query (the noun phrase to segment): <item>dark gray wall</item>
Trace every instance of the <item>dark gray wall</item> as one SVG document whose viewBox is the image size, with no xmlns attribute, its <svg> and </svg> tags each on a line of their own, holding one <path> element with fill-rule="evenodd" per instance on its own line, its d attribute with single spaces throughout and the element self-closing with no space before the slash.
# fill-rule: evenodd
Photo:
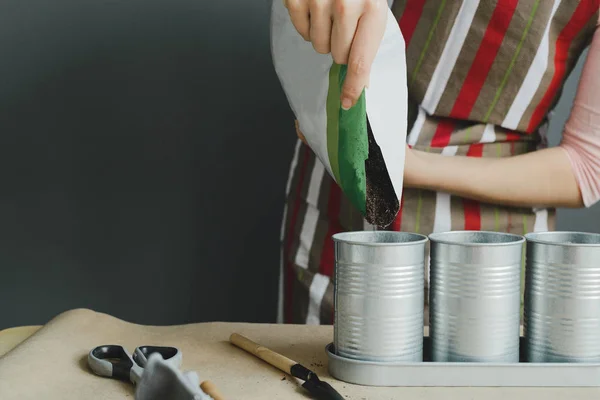
<svg viewBox="0 0 600 400">
<path fill-rule="evenodd" d="M 142 0 L 112 1 L 87 0 L 11 0 L 0 3 L 0 183 L 0 329 L 15 325 L 44 323 L 59 312 L 76 307 L 88 307 L 141 323 L 166 324 L 208 320 L 275 321 L 279 262 L 278 242 L 288 165 L 294 144 L 293 119 L 272 68 L 268 37 L 268 7 L 265 1 Z"/>
</svg>

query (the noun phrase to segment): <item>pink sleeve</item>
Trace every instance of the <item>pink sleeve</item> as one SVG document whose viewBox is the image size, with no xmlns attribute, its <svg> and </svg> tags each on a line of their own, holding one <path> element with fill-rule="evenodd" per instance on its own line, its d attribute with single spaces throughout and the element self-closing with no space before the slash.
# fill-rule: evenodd
<svg viewBox="0 0 600 400">
<path fill-rule="evenodd" d="M 589 207 L 600 200 L 600 26 L 595 33 L 578 87 L 572 111 L 565 128 L 563 138 L 560 145 L 566 152 L 571 163 L 582 197 L 585 206 Z"/>
</svg>

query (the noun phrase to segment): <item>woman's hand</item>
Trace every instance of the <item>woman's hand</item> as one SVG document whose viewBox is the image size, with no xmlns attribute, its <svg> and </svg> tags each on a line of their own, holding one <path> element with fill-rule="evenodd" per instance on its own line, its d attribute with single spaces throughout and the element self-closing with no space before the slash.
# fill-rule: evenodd
<svg viewBox="0 0 600 400">
<path fill-rule="evenodd" d="M 341 100 L 343 109 L 349 109 L 355 104 L 368 84 L 371 65 L 375 57 L 384 34 L 386 24 L 388 8 L 387 0 L 283 0 L 289 12 L 292 22 L 297 30 L 304 39 L 311 42 L 316 51 L 323 54 L 331 53 L 334 61 L 338 64 L 348 64 L 348 71 L 342 91 Z"/>
</svg>

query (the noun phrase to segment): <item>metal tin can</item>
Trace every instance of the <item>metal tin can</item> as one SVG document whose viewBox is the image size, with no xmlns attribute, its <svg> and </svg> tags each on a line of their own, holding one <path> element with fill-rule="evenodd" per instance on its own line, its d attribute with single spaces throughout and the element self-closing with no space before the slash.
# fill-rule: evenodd
<svg viewBox="0 0 600 400">
<path fill-rule="evenodd" d="M 430 329 L 432 361 L 443 362 L 479 362 L 512 363 L 519 361 L 521 271 L 525 239 L 523 236 L 503 233 L 479 231 L 454 231 L 430 234 L 429 238 L 431 243 L 430 281 Z"/>
<path fill-rule="evenodd" d="M 386 231 L 342 232 L 333 236 L 335 244 L 334 314 L 334 345 L 336 353 L 342 357 L 365 361 L 393 362 L 397 361 L 420 362 L 423 356 L 424 269 L 426 236 L 409 233 Z"/>
<path fill-rule="evenodd" d="M 525 309 L 524 313 L 525 353 L 529 362 L 569 362 L 573 363 L 600 362 L 600 234 L 572 232 L 546 232 L 528 234 L 525 288 Z"/>
</svg>

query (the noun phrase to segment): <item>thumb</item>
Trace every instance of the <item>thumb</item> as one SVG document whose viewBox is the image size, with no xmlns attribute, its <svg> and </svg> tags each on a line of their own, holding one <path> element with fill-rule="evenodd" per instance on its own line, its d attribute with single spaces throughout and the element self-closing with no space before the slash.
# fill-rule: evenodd
<svg viewBox="0 0 600 400">
<path fill-rule="evenodd" d="M 367 10 L 359 20 L 357 28 L 348 59 L 348 65 L 347 74 L 345 78 L 341 96 L 342 108 L 346 110 L 354 106 L 362 94 L 365 87 L 368 85 L 372 66 L 385 32 L 387 13 L 387 3 L 383 1 L 372 0 L 367 4 L 371 4 Z"/>
</svg>

